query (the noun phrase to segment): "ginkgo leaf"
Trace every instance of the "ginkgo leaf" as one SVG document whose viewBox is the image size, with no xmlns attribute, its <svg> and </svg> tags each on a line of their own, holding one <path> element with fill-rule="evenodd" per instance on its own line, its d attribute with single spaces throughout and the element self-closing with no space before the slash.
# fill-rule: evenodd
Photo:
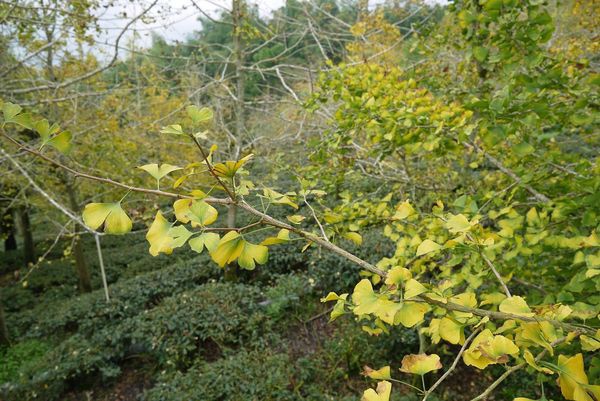
<svg viewBox="0 0 600 401">
<path fill-rule="evenodd" d="M 527 349 L 525 349 L 523 355 L 524 358 L 527 364 L 535 369 L 540 372 L 548 374 L 553 374 L 555 373 L 551 370 L 547 368 L 539 366 L 532 353 Z"/>
<path fill-rule="evenodd" d="M 485 329 L 475 337 L 467 350 L 463 354 L 463 359 L 466 365 L 477 367 L 479 369 L 484 369 L 489 365 L 499 363 L 507 363 L 509 355 L 518 355 L 519 349 L 511 340 L 503 336 L 499 335 L 494 336 L 489 329 Z"/>
<path fill-rule="evenodd" d="M 379 380 L 387 380 L 391 378 L 391 371 L 390 366 L 385 366 L 377 370 L 373 369 L 368 366 L 365 365 L 363 368 L 363 372 L 362 373 L 363 375 L 372 379 Z"/>
<path fill-rule="evenodd" d="M 209 253 L 213 259 L 221 268 L 234 261 L 238 258 L 242 251 L 244 246 L 243 240 L 238 232 L 234 231 L 230 231 L 221 238 L 216 249 Z"/>
<path fill-rule="evenodd" d="M 456 321 L 448 317 L 443 317 L 439 323 L 439 334 L 441 338 L 447 341 L 452 344 L 463 344 L 465 340 L 463 325 Z"/>
<path fill-rule="evenodd" d="M 146 235 L 146 238 L 150 245 L 149 251 L 152 256 L 156 256 L 160 253 L 171 254 L 174 248 L 182 246 L 194 234 L 182 226 L 172 227 L 171 223 L 165 219 L 160 211 L 158 211 L 154 220 Z"/>
<path fill-rule="evenodd" d="M 423 321 L 425 314 L 431 309 L 428 305 L 424 303 L 410 302 L 403 302 L 398 310 L 395 315 L 394 320 L 394 324 L 401 324 L 405 327 L 412 327 L 419 323 Z"/>
<path fill-rule="evenodd" d="M 266 263 L 268 259 L 268 249 L 266 246 L 262 245 L 251 244 L 251 243 L 244 241 L 244 246 L 242 251 L 238 258 L 238 262 L 239 266 L 247 270 L 253 270 L 255 267 L 255 263 L 261 264 L 261 265 Z"/>
<path fill-rule="evenodd" d="M 4 119 L 7 122 L 12 122 L 14 118 L 15 117 L 21 112 L 22 108 L 21 106 L 13 103 L 8 102 L 4 103 L 3 103 L 2 107 L 3 111 Z"/>
<path fill-rule="evenodd" d="M 191 249 L 198 253 L 202 253 L 203 249 L 206 248 L 210 252 L 216 249 L 220 240 L 219 234 L 214 233 L 206 232 L 191 239 L 190 239 L 188 243 Z"/>
<path fill-rule="evenodd" d="M 600 396 L 600 385 L 589 385 L 588 378 L 584 369 L 583 355 L 580 353 L 570 357 L 559 355 L 558 359 L 559 377 L 558 382 L 562 393 L 566 400 L 583 401 L 594 401 L 593 395 L 598 400 Z"/>
<path fill-rule="evenodd" d="M 72 139 L 72 134 L 68 131 L 64 131 L 59 134 L 54 136 L 45 143 L 46 144 L 55 148 L 60 152 L 64 154 L 68 153 L 71 149 L 72 145 L 71 141 Z"/>
<path fill-rule="evenodd" d="M 132 221 L 122 209 L 120 202 L 116 203 L 91 203 L 86 205 L 82 214 L 82 217 L 86 225 L 93 230 L 97 230 L 104 222 L 104 232 L 111 234 L 124 234 L 132 230 Z"/>
<path fill-rule="evenodd" d="M 233 178 L 239 169 L 253 157 L 253 154 L 250 154 L 237 161 L 228 161 L 221 163 L 217 163 L 212 166 L 216 174 L 221 177 Z"/>
<path fill-rule="evenodd" d="M 336 319 L 346 313 L 346 300 L 349 294 L 345 293 L 340 295 L 330 315 L 330 322 L 334 321 Z"/>
<path fill-rule="evenodd" d="M 421 376 L 425 374 L 442 368 L 439 356 L 435 354 L 428 355 L 426 354 L 410 354 L 403 357 L 401 366 L 400 370 L 405 373 L 416 374 Z"/>
<path fill-rule="evenodd" d="M 412 278 L 412 275 L 410 271 L 404 267 L 397 266 L 388 271 L 385 281 L 386 284 L 390 286 L 394 285 L 398 287 L 402 283 Z"/>
<path fill-rule="evenodd" d="M 426 292 L 427 290 L 423 285 L 416 280 L 414 279 L 410 279 L 406 282 L 405 287 L 404 294 L 404 298 L 407 299 L 413 298 L 421 294 Z"/>
<path fill-rule="evenodd" d="M 362 236 L 359 234 L 355 232 L 349 232 L 345 234 L 344 233 L 344 237 L 352 242 L 357 245 L 361 245 L 362 243 Z"/>
<path fill-rule="evenodd" d="M 392 217 L 393 220 L 403 220 L 412 215 L 416 213 L 409 200 L 406 200 L 398 205 L 395 213 Z"/>
<path fill-rule="evenodd" d="M 289 196 L 280 193 L 269 188 L 263 188 L 263 195 L 268 198 L 271 203 L 276 204 L 281 204 L 288 205 L 295 209 L 298 209 L 298 205 L 291 200 Z"/>
<path fill-rule="evenodd" d="M 160 132 L 161 133 L 179 135 L 185 135 L 185 134 L 182 129 L 181 125 L 177 124 L 173 125 L 170 125 L 162 128 Z"/>
<path fill-rule="evenodd" d="M 418 246 L 416 253 L 416 257 L 432 252 L 436 251 L 442 248 L 442 246 L 432 240 L 426 239 Z"/>
<path fill-rule="evenodd" d="M 171 165 L 166 163 L 159 166 L 157 163 L 147 164 L 148 165 L 139 166 L 138 168 L 143 170 L 147 172 L 158 181 L 169 173 L 175 171 L 183 169 L 177 166 Z"/>
<path fill-rule="evenodd" d="M 518 333 L 520 340 L 527 340 L 527 341 L 543 347 L 552 355 L 554 354 L 554 349 L 551 344 L 554 341 L 558 338 L 555 327 L 550 322 L 544 321 L 532 322 L 531 323 L 521 322 L 519 326 L 521 330 Z"/>
<path fill-rule="evenodd" d="M 513 297 L 508 297 L 501 302 L 499 306 L 499 309 L 501 312 L 530 317 L 534 315 L 524 299 L 519 296 L 511 296 Z"/>
<path fill-rule="evenodd" d="M 271 245 L 279 244 L 290 241 L 289 233 L 289 230 L 285 229 L 281 229 L 278 233 L 276 237 L 268 237 L 261 242 L 260 245 L 266 245 L 264 246 Z"/>
<path fill-rule="evenodd" d="M 392 384 L 387 381 L 382 381 L 378 383 L 376 390 L 370 389 L 364 391 L 361 401 L 389 401 L 391 396 Z"/>
<path fill-rule="evenodd" d="M 199 108 L 195 105 L 191 105 L 186 108 L 187 113 L 195 124 L 205 123 L 211 121 L 213 118 L 213 111 L 207 107 Z"/>
<path fill-rule="evenodd" d="M 203 227 L 214 223 L 218 217 L 218 210 L 203 200 L 189 199 L 180 199 L 175 201 L 173 205 L 174 210 L 177 220 L 185 224 L 191 222 L 192 227 Z"/>
<path fill-rule="evenodd" d="M 289 216 L 286 216 L 287 220 L 294 224 L 300 224 L 305 218 L 305 216 L 299 215 L 293 215 Z"/>
<path fill-rule="evenodd" d="M 446 228 L 452 233 L 455 234 L 469 231 L 472 227 L 469 221 L 463 214 L 453 215 L 450 214 L 445 224 Z"/>
<path fill-rule="evenodd" d="M 395 315 L 401 305 L 391 301 L 384 295 L 379 295 L 374 293 L 371 282 L 367 279 L 362 279 L 355 287 L 352 296 L 352 301 L 355 306 L 353 310 L 353 313 L 359 316 L 367 314 L 372 314 L 389 324 L 393 324 Z"/>
</svg>

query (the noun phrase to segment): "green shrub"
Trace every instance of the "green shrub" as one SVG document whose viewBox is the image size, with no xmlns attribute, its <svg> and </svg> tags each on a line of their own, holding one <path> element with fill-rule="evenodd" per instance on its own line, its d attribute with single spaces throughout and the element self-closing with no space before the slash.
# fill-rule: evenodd
<svg viewBox="0 0 600 401">
<path fill-rule="evenodd" d="M 30 340 L 18 343 L 11 347 L 3 349 L 0 348 L 0 371 L 0 384 L 17 379 L 20 369 L 29 366 L 42 357 L 49 350 L 49 345 L 44 342 L 36 340 Z"/>
</svg>

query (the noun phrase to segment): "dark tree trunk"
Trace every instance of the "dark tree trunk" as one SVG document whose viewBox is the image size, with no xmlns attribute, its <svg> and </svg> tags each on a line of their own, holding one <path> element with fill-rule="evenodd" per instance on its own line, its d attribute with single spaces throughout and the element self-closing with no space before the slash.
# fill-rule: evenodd
<svg viewBox="0 0 600 401">
<path fill-rule="evenodd" d="M 6 325 L 6 324 L 2 300 L 0 297 L 0 346 L 9 346 L 10 344 L 8 332 Z"/>
<path fill-rule="evenodd" d="M 11 251 L 17 249 L 17 244 L 15 232 L 15 224 L 14 217 L 12 209 L 9 209 L 1 219 L 0 224 L 0 232 L 4 237 L 4 247 L 5 251 Z"/>
<path fill-rule="evenodd" d="M 84 249 L 80 237 L 78 236 L 74 238 L 73 249 L 73 253 L 75 260 L 75 267 L 78 277 L 79 287 L 80 291 L 84 293 L 92 291 L 91 276 L 89 269 L 86 262 Z M 80 213 L 80 206 L 77 197 L 76 189 L 71 182 L 67 181 L 65 183 L 70 204 L 71 209 L 76 213 Z"/>
<path fill-rule="evenodd" d="M 22 233 L 23 239 L 23 243 L 24 261 L 26 265 L 35 263 L 36 261 L 35 248 L 31 226 L 29 214 L 29 210 L 27 206 L 21 206 L 19 209 L 20 222 Z"/>
</svg>

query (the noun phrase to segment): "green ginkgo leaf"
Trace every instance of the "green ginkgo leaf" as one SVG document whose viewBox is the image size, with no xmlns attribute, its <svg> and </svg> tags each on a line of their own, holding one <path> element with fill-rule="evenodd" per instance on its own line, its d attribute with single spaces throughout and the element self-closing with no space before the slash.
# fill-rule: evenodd
<svg viewBox="0 0 600 401">
<path fill-rule="evenodd" d="M 205 123 L 211 121 L 213 118 L 213 111 L 207 107 L 199 108 L 195 105 L 191 105 L 186 108 L 187 113 L 194 123 L 195 124 Z"/>
<path fill-rule="evenodd" d="M 36 121 L 33 125 L 34 129 L 40 136 L 42 140 L 42 146 L 49 141 L 51 136 L 59 132 L 60 128 L 57 124 L 50 125 L 46 119 Z"/>
<path fill-rule="evenodd" d="M 174 202 L 174 210 L 177 220 L 185 224 L 189 223 L 191 221 L 192 227 L 203 227 L 214 223 L 218 217 L 218 210 L 203 200 L 185 199 L 181 199 Z"/>
<path fill-rule="evenodd" d="M 14 118 L 21 112 L 22 108 L 18 105 L 13 103 L 7 102 L 2 104 L 2 108 L 5 122 L 14 122 Z"/>
<path fill-rule="evenodd" d="M 132 225 L 132 221 L 122 209 L 120 202 L 115 203 L 91 203 L 86 205 L 82 214 L 83 219 L 86 225 L 93 230 L 97 230 L 104 223 L 104 232 L 111 234 L 123 234 L 131 231 Z"/>
<path fill-rule="evenodd" d="M 405 373 L 417 374 L 421 376 L 432 371 L 437 370 L 442 368 L 439 356 L 435 354 L 428 355 L 426 354 L 410 354 L 403 357 L 401 366 L 400 370 Z"/>
<path fill-rule="evenodd" d="M 144 170 L 157 180 L 157 187 L 159 187 L 160 181 L 163 177 L 170 173 L 174 171 L 181 170 L 182 168 L 177 166 L 171 165 L 166 163 L 159 166 L 157 163 L 148 164 L 146 165 L 140 166 L 137 168 Z"/>
<path fill-rule="evenodd" d="M 53 147 L 60 152 L 64 154 L 68 153 L 71 149 L 72 145 L 71 141 L 72 139 L 72 134 L 68 131 L 64 131 L 59 134 L 54 136 L 45 143 L 46 144 Z"/>
<path fill-rule="evenodd" d="M 210 253 L 217 248 L 220 238 L 218 234 L 208 232 L 210 233 L 204 233 L 196 237 L 189 240 L 188 243 L 191 249 L 198 253 L 202 253 L 203 249 L 206 248 Z"/>
<path fill-rule="evenodd" d="M 170 125 L 162 128 L 160 132 L 161 133 L 179 135 L 185 135 L 185 134 L 182 129 L 181 125 L 177 124 L 173 125 Z"/>
</svg>

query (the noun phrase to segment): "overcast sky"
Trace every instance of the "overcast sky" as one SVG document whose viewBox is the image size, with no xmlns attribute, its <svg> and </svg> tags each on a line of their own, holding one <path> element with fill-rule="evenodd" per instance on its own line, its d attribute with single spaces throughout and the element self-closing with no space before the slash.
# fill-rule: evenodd
<svg viewBox="0 0 600 401">
<path fill-rule="evenodd" d="M 190 0 L 160 0 L 148 15 L 152 17 L 145 21 L 138 20 L 134 25 L 130 27 L 130 31 L 135 30 L 141 38 L 137 45 L 149 45 L 153 31 L 170 41 L 178 40 L 183 41 L 190 33 L 200 28 L 198 20 L 199 12 Z M 131 2 L 127 0 L 118 0 L 113 7 L 99 10 L 100 26 L 108 32 L 101 41 L 112 42 L 131 18 L 140 13 L 151 1 L 147 0 Z M 231 0 L 195 0 L 196 4 L 205 12 L 216 15 L 224 8 L 229 9 L 231 5 Z M 261 15 L 269 17 L 272 11 L 282 6 L 286 0 L 250 0 L 249 3 L 257 5 Z M 122 44 L 127 43 L 123 39 Z"/>
</svg>

